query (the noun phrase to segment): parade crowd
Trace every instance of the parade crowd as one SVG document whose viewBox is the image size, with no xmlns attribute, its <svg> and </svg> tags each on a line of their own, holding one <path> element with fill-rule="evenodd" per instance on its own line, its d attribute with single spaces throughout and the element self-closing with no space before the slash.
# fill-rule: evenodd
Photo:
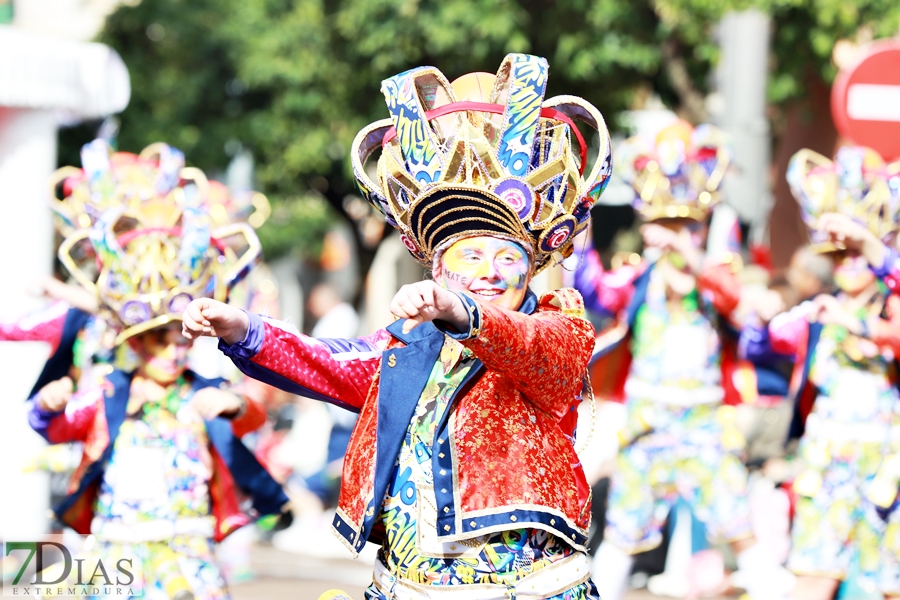
<svg viewBox="0 0 900 600">
<path fill-rule="evenodd" d="M 361 337 L 355 310 L 327 283 L 311 290 L 308 308 L 318 323 L 308 336 L 281 319 L 261 282 L 261 247 L 249 218 L 256 205 L 188 166 L 181 151 L 159 142 L 137 154 L 115 151 L 101 139 L 82 148 L 82 167 L 61 169 L 54 177 L 54 215 L 66 280 L 42 281 L 42 292 L 55 300 L 43 312 L 0 324 L 0 340 L 46 341 L 52 352 L 30 397 L 29 423 L 48 442 L 76 453 L 54 506 L 58 526 L 95 536 L 104 556 L 121 556 L 142 545 L 144 594 L 152 598 L 228 598 L 228 584 L 242 575 L 215 547 L 252 522 L 280 548 L 311 552 L 309 529 L 325 514 L 347 557 L 377 547 L 367 599 L 494 599 L 620 600 L 644 572 L 653 591 L 677 597 L 746 593 L 750 600 L 827 600 L 840 596 L 900 598 L 900 404 L 895 357 L 900 351 L 900 251 L 900 166 L 863 147 L 841 147 L 832 159 L 804 149 L 792 158 L 787 177 L 810 237 L 782 276 L 747 248 L 722 189 L 733 163 L 731 142 L 720 129 L 674 119 L 664 128 L 612 144 L 602 115 L 589 101 L 573 96 L 545 97 L 550 66 L 541 57 L 510 53 L 495 74 L 473 73 L 451 82 L 436 68 L 420 66 L 383 81 L 385 117 L 358 132 L 350 157 L 361 195 L 393 228 L 422 271 L 422 280 L 391 291 L 391 325 Z M 642 248 L 621 252 L 593 248 L 590 215 L 614 173 L 632 188 Z M 288 422 L 305 418 L 297 397 L 327 403 L 331 430 L 323 463 L 316 473 L 295 473 L 279 452 Z M 531 281 L 546 268 L 562 274 L 563 286 L 536 294 Z M 674 531 L 693 530 L 689 549 Z M 689 556 L 679 568 L 670 558 L 679 553 Z"/>
</svg>

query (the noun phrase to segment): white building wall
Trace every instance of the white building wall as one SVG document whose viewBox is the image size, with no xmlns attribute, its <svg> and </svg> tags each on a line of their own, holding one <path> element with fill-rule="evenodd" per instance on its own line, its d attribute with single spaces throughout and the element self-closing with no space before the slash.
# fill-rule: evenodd
<svg viewBox="0 0 900 600">
<path fill-rule="evenodd" d="M 0 316 L 6 318 L 36 309 L 41 302 L 26 293 L 28 286 L 37 279 L 50 273 L 52 268 L 53 234 L 48 201 L 48 179 L 56 166 L 56 119 L 54 111 L 0 108 Z M 48 477 L 44 472 L 23 473 L 23 465 L 37 454 L 44 445 L 43 440 L 27 426 L 25 400 L 48 355 L 47 344 L 5 342 L 0 345 L 0 457 L 0 537 L 7 539 L 31 539 L 47 530 L 49 501 Z"/>
</svg>

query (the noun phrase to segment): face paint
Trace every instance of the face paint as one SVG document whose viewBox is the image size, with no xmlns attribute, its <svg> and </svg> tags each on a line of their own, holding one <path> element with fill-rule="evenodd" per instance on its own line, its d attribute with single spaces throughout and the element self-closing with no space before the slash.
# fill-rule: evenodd
<svg viewBox="0 0 900 600">
<path fill-rule="evenodd" d="M 142 361 L 141 369 L 148 378 L 160 384 L 165 385 L 175 382 L 186 370 L 187 354 L 193 342 L 182 336 L 180 327 L 167 327 L 150 331 L 134 339 L 133 346 Z"/>
<path fill-rule="evenodd" d="M 853 293 L 860 292 L 870 285 L 875 281 L 875 276 L 869 268 L 867 260 L 859 254 L 846 252 L 837 254 L 833 257 L 835 262 L 834 279 L 835 284 L 844 292 Z"/>
<path fill-rule="evenodd" d="M 525 296 L 531 272 L 531 265 L 527 254 L 519 244 L 511 241 L 489 236 L 480 236 L 460 240 L 448 248 L 441 257 L 439 281 L 445 288 L 489 301 L 500 306 L 514 310 L 518 309 Z"/>
</svg>

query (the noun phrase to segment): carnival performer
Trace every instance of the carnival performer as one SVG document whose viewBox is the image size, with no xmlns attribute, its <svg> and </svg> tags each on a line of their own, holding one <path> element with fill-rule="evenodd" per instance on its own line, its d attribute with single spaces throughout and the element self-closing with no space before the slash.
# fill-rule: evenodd
<svg viewBox="0 0 900 600">
<path fill-rule="evenodd" d="M 200 172 L 194 169 L 166 169 L 165 158 L 179 152 L 166 146 L 163 155 L 126 158 L 139 165 L 148 177 L 124 187 L 116 178 L 121 172 L 113 160 L 97 166 L 99 181 L 115 188 L 107 208 L 83 222 L 89 226 L 72 230 L 59 249 L 60 260 L 82 286 L 99 298 L 100 313 L 117 334 L 111 347 L 128 346 L 137 358 L 135 370 L 111 369 L 100 385 L 73 390 L 73 381 L 67 377 L 45 384 L 34 397 L 29 419 L 32 427 L 52 443 L 82 441 L 85 451 L 69 485 L 69 494 L 55 510 L 60 521 L 79 533 L 95 535 L 103 557 L 142 556 L 142 593 L 152 598 L 205 599 L 229 597 L 213 555 L 214 543 L 259 516 L 283 513 L 289 499 L 238 438 L 262 424 L 266 416 L 263 406 L 233 391 L 224 380 L 205 379 L 187 369 L 186 356 L 192 342 L 181 335 L 181 313 L 192 299 L 208 295 L 222 300 L 258 257 L 259 243 L 251 227 L 240 223 L 212 229 L 213 217 L 202 201 Z M 241 512 L 238 489 L 252 499 L 251 515 Z M 90 260 L 83 260 L 86 243 L 90 249 Z"/>
<path fill-rule="evenodd" d="M 837 294 L 822 294 L 771 320 L 767 328 L 758 328 L 752 334 L 771 349 L 796 357 L 792 389 L 797 397 L 791 437 L 800 437 L 799 454 L 803 469 L 792 485 L 797 498 L 792 533 L 792 552 L 787 566 L 800 576 L 790 598 L 797 600 L 830 600 L 856 560 L 862 580 L 888 597 L 900 597 L 900 547 L 897 543 L 900 515 L 894 509 L 900 475 L 897 462 L 900 445 L 900 409 L 895 358 L 900 354 L 900 299 L 891 293 L 900 281 L 900 264 L 892 248 L 900 222 L 900 162 L 888 166 L 874 150 L 860 147 L 844 147 L 832 161 L 810 150 L 800 150 L 789 163 L 788 180 L 810 232 L 813 252 L 827 253 L 833 262 Z"/>
<path fill-rule="evenodd" d="M 594 558 L 593 574 L 604 600 L 622 599 L 636 554 L 659 546 L 665 519 L 679 497 L 686 501 L 713 541 L 731 543 L 753 600 L 771 600 L 773 589 L 790 587 L 789 575 L 753 540 L 747 498 L 747 470 L 735 454 L 744 442 L 734 424 L 734 407 L 741 395 L 733 383 L 735 341 L 721 332 L 739 301 L 739 285 L 731 264 L 714 264 L 703 255 L 705 224 L 712 208 L 719 202 L 719 190 L 732 154 L 724 133 L 706 124 L 695 128 L 681 120 L 659 132 L 655 139 L 630 138 L 617 150 L 616 169 L 636 190 L 635 208 L 646 223 L 641 229 L 645 245 L 645 260 L 607 273 L 596 252 L 588 246 L 583 255 L 584 264 L 571 275 L 575 287 L 583 295 L 587 308 L 617 320 L 616 324 L 598 336 L 592 379 L 608 399 L 625 402 L 626 422 L 620 436 L 620 448 L 610 486 L 605 537 Z"/>
<path fill-rule="evenodd" d="M 432 274 L 434 279 L 402 287 L 390 305 L 397 322 L 363 339 L 316 339 L 300 335 L 281 324 L 207 300 L 194 300 L 184 316 L 185 336 L 218 335 L 221 347 L 245 373 L 297 393 L 343 406 L 360 413 L 345 459 L 334 531 L 355 556 L 368 541 L 382 545 L 366 599 L 455 597 L 487 600 L 512 598 L 597 599 L 585 548 L 590 516 L 590 491 L 574 449 L 575 408 L 580 399 L 593 340 L 592 326 L 584 319 L 581 299 L 571 290 L 560 290 L 538 298 L 528 288 L 533 275 L 569 253 L 573 236 L 588 225 L 589 210 L 605 186 L 610 168 L 608 134 L 600 113 L 585 100 L 567 95 L 544 100 L 549 68 L 544 58 L 510 53 L 495 76 L 483 73 L 465 75 L 452 84 L 435 67 L 416 68 L 382 82 L 391 117 L 364 128 L 354 142 L 352 160 L 362 193 L 398 229 L 407 248 Z M 582 120 L 600 136 L 600 154 L 594 166 L 586 171 L 587 144 L 572 120 Z M 364 167 L 368 157 L 380 147 L 377 182 L 371 181 Z"/>
</svg>

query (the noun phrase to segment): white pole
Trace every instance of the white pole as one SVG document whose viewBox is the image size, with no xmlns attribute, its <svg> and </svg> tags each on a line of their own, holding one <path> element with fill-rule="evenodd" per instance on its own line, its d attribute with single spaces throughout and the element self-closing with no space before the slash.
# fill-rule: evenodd
<svg viewBox="0 0 900 600">
<path fill-rule="evenodd" d="M 719 25 L 721 57 L 716 72 L 717 101 L 710 108 L 721 128 L 732 136 L 735 149 L 735 163 L 725 181 L 724 190 L 726 201 L 738 212 L 742 221 L 751 223 L 751 241 L 762 241 L 765 233 L 765 224 L 772 202 L 769 178 L 770 156 L 770 135 L 766 109 L 766 102 L 770 32 L 770 18 L 758 9 L 727 13 Z"/>
</svg>

